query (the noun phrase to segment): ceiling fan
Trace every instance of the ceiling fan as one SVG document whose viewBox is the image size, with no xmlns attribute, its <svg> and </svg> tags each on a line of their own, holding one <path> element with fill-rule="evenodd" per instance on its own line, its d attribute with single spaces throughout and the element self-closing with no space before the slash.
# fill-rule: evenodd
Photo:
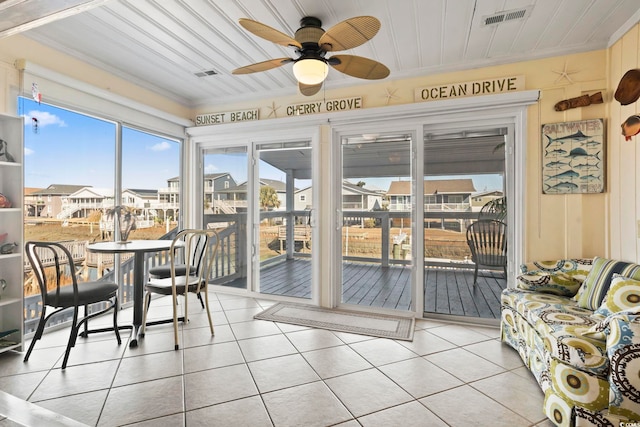
<svg viewBox="0 0 640 427">
<path fill-rule="evenodd" d="M 350 76 L 365 79 L 384 79 L 391 73 L 384 64 L 368 58 L 352 55 L 334 55 L 327 58 L 327 53 L 354 48 L 373 38 L 380 28 L 380 23 L 377 18 L 369 16 L 360 16 L 348 19 L 337 24 L 325 32 L 321 27 L 322 21 L 315 17 L 303 17 L 300 22 L 301 27 L 297 30 L 293 38 L 269 26 L 253 20 L 243 18 L 239 20 L 240 25 L 250 32 L 259 37 L 283 46 L 295 48 L 298 58 L 294 59 L 288 57 L 269 60 L 234 69 L 233 74 L 246 74 L 270 70 L 288 63 L 293 63 L 293 72 L 299 84 L 300 91 L 303 95 L 310 96 L 315 94 L 321 89 L 323 82 L 327 75 L 330 65 L 335 69 Z"/>
</svg>

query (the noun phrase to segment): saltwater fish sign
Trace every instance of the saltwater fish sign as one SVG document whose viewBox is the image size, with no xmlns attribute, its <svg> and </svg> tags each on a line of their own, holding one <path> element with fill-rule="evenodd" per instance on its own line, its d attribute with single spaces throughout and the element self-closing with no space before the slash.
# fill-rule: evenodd
<svg viewBox="0 0 640 427">
<path fill-rule="evenodd" d="M 524 76 L 511 76 L 513 77 L 496 78 L 476 81 L 472 81 L 419 88 L 415 90 L 415 101 L 430 101 L 473 96 L 510 92 L 521 90 L 525 88 L 524 80 Z"/>
</svg>

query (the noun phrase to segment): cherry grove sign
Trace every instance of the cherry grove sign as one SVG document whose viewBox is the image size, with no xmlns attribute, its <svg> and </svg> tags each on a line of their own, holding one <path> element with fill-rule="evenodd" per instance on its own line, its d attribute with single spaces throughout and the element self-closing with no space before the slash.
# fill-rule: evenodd
<svg viewBox="0 0 640 427">
<path fill-rule="evenodd" d="M 455 83 L 419 88 L 415 89 L 414 97 L 416 102 L 423 101 L 430 101 L 482 95 L 493 94 L 523 90 L 525 87 L 525 79 L 523 75 L 516 76 Z"/>
<path fill-rule="evenodd" d="M 286 116 L 294 116 L 312 114 L 359 109 L 363 108 L 362 105 L 362 97 L 354 97 L 352 98 L 348 98 L 329 100 L 324 100 L 290 105 L 286 107 Z"/>
</svg>

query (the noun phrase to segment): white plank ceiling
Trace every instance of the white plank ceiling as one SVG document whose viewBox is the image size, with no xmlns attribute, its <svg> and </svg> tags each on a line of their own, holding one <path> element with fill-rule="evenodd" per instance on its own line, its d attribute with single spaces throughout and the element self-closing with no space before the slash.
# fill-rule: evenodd
<svg viewBox="0 0 640 427">
<path fill-rule="evenodd" d="M 322 20 L 325 31 L 346 18 L 363 15 L 375 16 L 382 22 L 381 30 L 371 41 L 344 53 L 367 57 L 383 63 L 391 70 L 390 80 L 448 72 L 606 48 L 640 19 L 640 0 L 91 0 L 0 0 L 0 37 L 9 37 L 18 33 L 119 76 L 190 107 L 221 104 L 244 100 L 296 94 L 297 86 L 290 64 L 269 71 L 247 75 L 231 75 L 233 69 L 256 62 L 283 57 L 295 57 L 295 51 L 256 37 L 238 25 L 239 18 L 255 19 L 291 36 L 295 33 L 303 16 L 314 16 Z M 347 76 L 332 68 L 325 84 L 328 89 L 360 84 L 367 81 Z M 525 17 L 494 25 L 484 25 L 486 18 L 496 13 L 526 8 Z M 217 74 L 199 77 L 195 74 L 211 70 Z"/>
</svg>

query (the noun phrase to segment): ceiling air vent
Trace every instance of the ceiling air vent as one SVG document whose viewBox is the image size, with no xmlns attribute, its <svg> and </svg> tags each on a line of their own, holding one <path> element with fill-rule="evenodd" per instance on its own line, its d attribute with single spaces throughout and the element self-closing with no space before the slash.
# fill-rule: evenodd
<svg viewBox="0 0 640 427">
<path fill-rule="evenodd" d="M 206 71 L 197 72 L 193 73 L 198 77 L 205 77 L 219 74 L 214 70 L 204 70 Z"/>
<path fill-rule="evenodd" d="M 483 16 L 482 21 L 482 26 L 495 25 L 515 20 L 523 19 L 529 16 L 532 7 L 528 5 L 528 7 L 499 12 L 492 15 Z"/>
</svg>

